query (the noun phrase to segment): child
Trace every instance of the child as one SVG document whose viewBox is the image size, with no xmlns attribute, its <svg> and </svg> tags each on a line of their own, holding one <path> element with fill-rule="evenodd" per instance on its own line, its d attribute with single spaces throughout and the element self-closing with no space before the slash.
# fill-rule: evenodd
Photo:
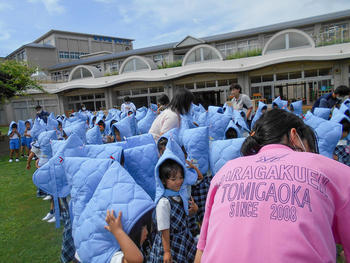
<svg viewBox="0 0 350 263">
<path fill-rule="evenodd" d="M 166 154 L 167 150 L 160 160 L 160 165 L 156 169 L 156 173 L 159 172 L 159 178 L 156 186 L 165 189 L 163 195 L 159 200 L 156 207 L 156 218 L 158 231 L 154 240 L 149 262 L 176 262 L 178 263 L 193 262 L 195 251 L 195 241 L 188 227 L 188 216 L 185 209 L 183 201 L 187 199 L 181 196 L 180 190 L 186 193 L 186 188 L 182 186 L 184 181 L 185 167 L 179 163 L 182 162 L 174 155 Z"/>
<path fill-rule="evenodd" d="M 233 127 L 230 127 L 230 129 L 229 127 L 225 133 L 225 138 L 228 139 L 233 139 L 238 137 L 237 132 Z"/>
<path fill-rule="evenodd" d="M 338 123 L 342 124 L 342 136 L 336 147 L 334 151 L 334 159 L 340 162 L 349 166 L 350 166 L 350 146 L 346 138 L 348 135 L 350 131 L 350 120 L 345 117 Z"/>
<path fill-rule="evenodd" d="M 151 232 L 152 216 L 153 209 L 143 215 L 135 224 L 130 231 L 129 235 L 125 233 L 123 229 L 121 217 L 122 217 L 122 212 L 119 212 L 118 216 L 119 217 L 115 218 L 113 209 L 112 211 L 107 210 L 106 222 L 109 225 L 104 228 L 112 233 L 118 242 L 121 250 L 116 252 L 111 259 L 110 263 L 117 263 L 121 262 L 125 263 L 130 262 L 144 262 L 144 257 L 142 251 L 142 247 L 147 238 L 149 233 Z"/>
<path fill-rule="evenodd" d="M 30 153 L 31 147 L 32 138 L 30 134 L 31 127 L 31 123 L 27 120 L 25 123 L 24 140 L 25 138 L 25 148 L 27 153 L 27 157 L 28 157 Z"/>
<path fill-rule="evenodd" d="M 17 130 L 17 124 L 14 122 L 12 122 L 9 130 L 8 135 L 10 139 L 9 143 L 10 149 L 10 157 L 9 162 L 13 162 L 13 154 L 15 151 L 16 155 L 16 162 L 19 162 L 19 158 L 20 140 L 21 136 Z"/>
<path fill-rule="evenodd" d="M 103 143 L 107 143 L 108 141 L 108 136 L 105 132 L 105 122 L 102 120 L 101 120 L 96 124 L 99 126 L 102 138 Z"/>
</svg>

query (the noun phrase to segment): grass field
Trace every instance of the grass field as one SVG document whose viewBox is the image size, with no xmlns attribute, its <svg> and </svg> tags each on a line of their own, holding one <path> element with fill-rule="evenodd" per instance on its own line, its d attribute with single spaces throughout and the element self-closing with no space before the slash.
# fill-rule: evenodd
<svg viewBox="0 0 350 263">
<path fill-rule="evenodd" d="M 0 157 L 0 254 L 0 262 L 60 262 L 59 260 L 63 228 L 57 230 L 54 223 L 47 223 L 41 220 L 47 213 L 49 209 L 49 202 L 36 197 L 36 188 L 32 181 L 32 175 L 35 170 L 34 168 L 28 171 L 25 168 L 26 161 L 23 159 L 19 162 L 8 163 L 8 156 Z"/>
</svg>

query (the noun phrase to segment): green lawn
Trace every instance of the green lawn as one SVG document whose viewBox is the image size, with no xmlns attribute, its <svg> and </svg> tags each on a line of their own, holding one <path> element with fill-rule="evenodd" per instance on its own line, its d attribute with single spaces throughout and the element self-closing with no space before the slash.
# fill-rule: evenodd
<svg viewBox="0 0 350 263">
<path fill-rule="evenodd" d="M 0 131 L 2 135 L 7 135 L 8 131 L 8 126 L 0 126 Z"/>
<path fill-rule="evenodd" d="M 32 181 L 32 175 L 36 168 L 33 168 L 29 171 L 25 170 L 26 161 L 23 159 L 18 163 L 8 163 L 8 156 L 0 157 L 0 254 L 0 262 L 59 262 L 61 244 L 63 227 L 56 229 L 54 223 L 46 223 L 40 219 L 45 216 L 49 210 L 49 202 L 36 197 L 36 188 Z"/>
</svg>

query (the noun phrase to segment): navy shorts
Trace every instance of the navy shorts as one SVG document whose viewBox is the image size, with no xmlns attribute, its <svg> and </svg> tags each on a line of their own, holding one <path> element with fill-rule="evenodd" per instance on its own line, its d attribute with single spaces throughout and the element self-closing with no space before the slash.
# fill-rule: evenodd
<svg viewBox="0 0 350 263">
<path fill-rule="evenodd" d="M 25 146 L 26 144 L 26 138 L 25 137 L 21 137 L 21 146 Z"/>
</svg>

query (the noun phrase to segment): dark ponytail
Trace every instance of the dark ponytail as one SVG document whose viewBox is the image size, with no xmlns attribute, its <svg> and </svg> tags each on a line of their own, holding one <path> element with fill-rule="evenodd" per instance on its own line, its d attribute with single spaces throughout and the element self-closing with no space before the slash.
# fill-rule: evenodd
<svg viewBox="0 0 350 263">
<path fill-rule="evenodd" d="M 263 146 L 271 144 L 281 144 L 286 135 L 289 142 L 289 134 L 291 129 L 295 128 L 300 138 L 306 140 L 312 152 L 317 152 L 317 144 L 313 130 L 306 125 L 299 117 L 292 113 L 279 109 L 272 109 L 261 116 L 261 118 L 255 123 L 253 131 L 251 132 L 251 136 L 247 137 L 243 144 L 241 148 L 241 152 L 243 156 L 252 155 L 257 153 Z"/>
</svg>

